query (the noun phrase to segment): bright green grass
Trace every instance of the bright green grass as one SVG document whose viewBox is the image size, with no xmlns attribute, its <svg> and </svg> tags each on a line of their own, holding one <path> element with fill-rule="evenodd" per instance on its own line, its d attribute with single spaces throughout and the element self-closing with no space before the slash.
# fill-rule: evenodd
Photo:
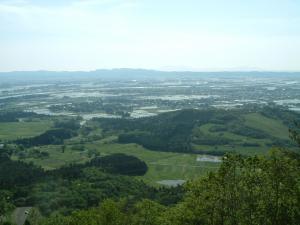
<svg viewBox="0 0 300 225">
<path fill-rule="evenodd" d="M 230 145 L 200 145 L 194 144 L 193 147 L 195 150 L 199 150 L 199 152 L 204 151 L 211 151 L 230 152 L 234 152 L 239 154 L 248 155 L 264 154 L 268 152 L 269 147 L 266 147 L 266 144 L 271 141 L 270 140 L 264 139 L 256 139 L 240 135 L 234 134 L 230 132 L 225 131 L 223 132 L 210 132 L 209 129 L 214 124 L 206 124 L 198 128 L 202 132 L 206 135 L 212 136 L 212 137 L 217 139 L 218 138 L 220 133 L 222 133 L 222 138 L 227 138 L 233 140 L 233 143 Z M 260 145 L 261 146 L 250 147 L 241 145 L 245 142 L 250 143 L 256 143 Z"/>
<path fill-rule="evenodd" d="M 280 121 L 266 117 L 260 114 L 256 113 L 252 113 L 244 116 L 245 120 L 246 118 L 245 125 L 246 125 L 253 128 L 259 129 L 275 137 L 283 139 L 289 139 L 289 136 L 288 127 L 286 126 Z"/>
<path fill-rule="evenodd" d="M 199 132 L 217 139 L 219 137 L 227 138 L 233 140 L 233 143 L 230 145 L 217 145 L 213 146 L 205 145 L 194 145 L 195 150 L 210 151 L 230 151 L 246 155 L 265 154 L 269 149 L 268 144 L 272 143 L 272 140 L 268 139 L 257 139 L 253 138 L 232 133 L 227 131 L 221 132 L 210 132 L 209 130 L 214 124 L 209 123 L 199 127 L 194 130 L 195 133 Z M 257 113 L 252 113 L 244 115 L 245 121 L 245 125 L 253 128 L 261 130 L 276 138 L 285 139 L 289 139 L 289 135 L 288 128 L 280 121 L 269 118 Z M 255 143 L 261 145 L 258 147 L 246 147 L 241 144 L 246 143 Z"/>
<path fill-rule="evenodd" d="M 270 147 L 263 146 L 257 147 L 251 147 L 237 146 L 219 145 L 212 146 L 210 145 L 193 145 L 193 146 L 195 150 L 199 150 L 199 152 L 204 151 L 217 151 L 215 150 L 222 152 L 232 152 L 244 155 L 248 155 L 249 156 L 266 154 L 270 148 Z"/>
<path fill-rule="evenodd" d="M 197 155 L 193 154 L 174 153 L 168 152 L 152 151 L 148 150 L 137 144 L 124 144 L 110 143 L 114 140 L 113 136 L 104 140 L 85 144 L 85 151 L 77 151 L 71 150 L 70 145 L 66 148 L 64 153 L 62 153 L 60 145 L 54 145 L 38 147 L 34 147 L 42 151 L 46 151 L 50 154 L 48 158 L 41 159 L 31 158 L 26 158 L 25 161 L 33 163 L 42 167 L 47 170 L 54 169 L 72 163 L 84 163 L 91 159 L 88 156 L 87 151 L 93 149 L 97 150 L 102 156 L 117 153 L 122 153 L 135 156 L 146 162 L 149 168 L 147 173 L 143 176 L 139 177 L 147 183 L 153 185 L 158 185 L 156 182 L 161 180 L 184 179 L 184 180 L 197 178 L 209 172 L 217 169 L 220 163 L 206 162 L 196 162 Z"/>
<path fill-rule="evenodd" d="M 145 176 L 141 178 L 148 183 L 155 185 L 157 181 L 167 179 L 191 179 L 196 178 L 205 174 L 210 171 L 218 169 L 219 163 L 205 162 L 197 162 L 196 159 L 197 155 L 193 154 L 174 153 L 157 151 L 151 151 L 146 149 L 139 145 L 135 144 L 116 144 L 118 143 L 103 144 L 103 142 L 94 142 L 96 143 L 87 144 L 86 146 L 87 148 L 96 149 L 102 154 L 122 153 L 135 156 L 146 162 L 149 168 L 149 169 Z"/>
<path fill-rule="evenodd" d="M 256 141 L 258 140 L 250 137 L 240 135 L 225 131 L 219 132 L 211 132 L 209 129 L 214 126 L 215 126 L 215 124 L 209 123 L 204 125 L 203 124 L 200 128 L 200 132 L 201 131 L 205 134 L 213 136 L 217 137 L 216 138 L 220 135 L 218 134 L 222 134 L 222 137 L 230 139 L 236 141 Z"/>
<path fill-rule="evenodd" d="M 42 121 L 26 122 L 4 122 L 0 123 L 0 139 L 3 140 L 13 140 L 21 138 L 26 138 L 35 136 L 40 134 L 44 132 L 49 129 L 52 125 L 52 121 L 46 121 L 40 120 Z"/>
<path fill-rule="evenodd" d="M 215 126 L 215 124 L 209 123 L 200 127 L 200 131 L 201 131 L 205 134 L 212 136 L 213 136 L 216 138 L 218 138 L 219 134 L 222 134 L 222 137 L 230 139 L 236 142 L 236 144 L 241 144 L 245 142 L 254 143 L 261 144 L 259 145 L 264 145 L 269 142 L 271 141 L 267 139 L 258 139 L 246 136 L 235 134 L 227 131 L 217 132 L 210 132 L 209 129 L 214 126 Z"/>
<path fill-rule="evenodd" d="M 197 155 L 193 154 L 176 153 L 148 150 L 137 144 L 122 144 L 116 143 L 116 136 L 111 136 L 98 141 L 90 142 L 84 144 L 85 148 L 83 152 L 71 150 L 71 145 L 80 143 L 80 137 L 66 141 L 67 147 L 63 154 L 61 150 L 61 146 L 46 146 L 40 147 L 40 150 L 49 152 L 50 156 L 44 159 L 40 159 L 30 158 L 25 161 L 30 161 L 47 169 L 54 169 L 70 163 L 83 163 L 89 160 L 87 150 L 96 150 L 102 155 L 106 155 L 116 153 L 122 153 L 135 156 L 146 162 L 149 168 L 148 172 L 141 179 L 150 184 L 155 185 L 159 185 L 155 182 L 162 180 L 183 179 L 185 180 L 197 178 L 209 172 L 217 169 L 220 164 L 211 162 L 196 162 Z M 196 145 L 194 147 L 199 150 L 211 150 L 232 151 L 247 155 L 262 154 L 266 153 L 269 148 L 264 145 L 270 140 L 251 138 L 227 132 L 210 132 L 209 129 L 214 124 L 206 124 L 197 129 L 205 134 L 218 138 L 219 133 L 223 133 L 223 137 L 233 139 L 236 145 L 228 146 L 218 146 Z M 259 114 L 249 114 L 245 116 L 246 121 L 245 125 L 268 132 L 275 137 L 288 137 L 287 128 L 281 122 L 267 118 Z M 250 147 L 238 146 L 245 141 L 257 143 L 261 144 L 261 147 Z M 34 135 L 32 127 L 29 127 L 29 122 L 24 127 L 30 130 L 32 136 Z M 38 127 L 41 128 L 41 122 L 30 122 Z M 19 132 L 21 123 L 17 123 Z M 46 130 L 46 126 L 42 127 Z M 6 130 L 8 129 L 6 125 Z"/>
<path fill-rule="evenodd" d="M 48 170 L 52 170 L 71 163 L 83 163 L 88 161 L 89 159 L 86 152 L 83 152 L 71 150 L 68 146 L 62 154 L 62 149 L 60 145 L 47 145 L 49 146 L 33 147 L 39 150 L 44 151 L 49 153 L 49 157 L 45 158 L 27 158 L 24 160 L 28 162 L 32 162 L 36 165 L 40 166 L 45 169 Z"/>
</svg>

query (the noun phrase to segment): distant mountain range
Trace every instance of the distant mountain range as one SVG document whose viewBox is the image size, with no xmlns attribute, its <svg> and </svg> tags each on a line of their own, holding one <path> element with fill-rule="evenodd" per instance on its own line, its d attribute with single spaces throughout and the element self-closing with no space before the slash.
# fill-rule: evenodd
<svg viewBox="0 0 300 225">
<path fill-rule="evenodd" d="M 176 79 L 183 78 L 209 77 L 231 78 L 244 76 L 255 77 L 300 77 L 300 72 L 276 72 L 268 71 L 270 72 L 262 71 L 231 71 L 209 72 L 176 71 L 169 72 L 165 71 L 152 70 L 140 69 L 99 69 L 101 70 L 89 71 L 27 71 L 5 72 L 0 72 L 0 82 L 33 80 L 35 81 L 48 80 L 64 80 L 68 79 L 85 80 L 89 79 L 122 80 L 138 80 L 165 79 L 172 78 Z"/>
</svg>

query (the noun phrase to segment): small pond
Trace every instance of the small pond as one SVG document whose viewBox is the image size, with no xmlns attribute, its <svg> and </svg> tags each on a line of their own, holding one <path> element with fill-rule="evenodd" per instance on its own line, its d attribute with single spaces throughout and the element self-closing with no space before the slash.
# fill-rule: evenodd
<svg viewBox="0 0 300 225">
<path fill-rule="evenodd" d="M 158 184 L 167 185 L 165 186 L 173 187 L 184 184 L 185 182 L 185 180 L 160 180 L 162 181 L 157 181 Z"/>
</svg>

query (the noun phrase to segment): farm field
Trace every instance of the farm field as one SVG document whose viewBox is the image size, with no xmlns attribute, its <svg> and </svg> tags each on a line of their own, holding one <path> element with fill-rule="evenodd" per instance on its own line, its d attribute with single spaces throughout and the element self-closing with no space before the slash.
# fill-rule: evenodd
<svg viewBox="0 0 300 225">
<path fill-rule="evenodd" d="M 40 120 L 42 121 L 24 122 L 1 122 L 0 125 L 0 140 L 14 140 L 22 138 L 26 138 L 36 136 L 44 132 L 49 129 L 52 125 L 52 121 L 48 120 Z"/>
<path fill-rule="evenodd" d="M 262 130 L 266 132 L 275 137 L 281 138 L 284 139 L 289 139 L 289 134 L 288 127 L 286 126 L 280 121 L 270 118 L 264 116 L 258 113 L 251 113 L 244 116 L 245 120 L 245 125 L 258 129 Z"/>
<path fill-rule="evenodd" d="M 162 183 L 166 180 L 188 180 L 197 178 L 217 169 L 221 163 L 208 160 L 200 161 L 196 159 L 201 155 L 209 154 L 212 155 L 216 154 L 219 160 L 225 152 L 233 152 L 245 155 L 265 155 L 271 147 L 274 140 L 283 140 L 288 141 L 288 127 L 280 121 L 264 116 L 259 113 L 246 113 L 241 115 L 237 114 L 235 118 L 228 121 L 222 120 L 222 124 L 217 124 L 209 120 L 205 123 L 194 128 L 189 135 L 196 136 L 191 143 L 193 152 L 185 152 L 178 149 L 174 151 L 161 148 L 153 150 L 135 142 L 127 143 L 120 143 L 118 140 L 119 135 L 124 133 L 122 126 L 116 130 L 111 130 L 101 126 L 101 122 L 92 120 L 82 125 L 78 131 L 78 135 L 69 139 L 65 139 L 62 144 L 34 146 L 27 148 L 23 154 L 15 153 L 11 158 L 15 160 L 20 159 L 27 162 L 31 162 L 47 170 L 53 170 L 69 164 L 81 164 L 89 161 L 96 156 L 104 156 L 112 154 L 121 153 L 134 156 L 145 162 L 148 167 L 147 173 L 143 176 L 138 178 L 154 186 L 159 185 L 158 182 Z M 3 134 L 2 139 L 11 141 L 19 137 L 25 138 L 38 135 L 51 128 L 53 122 L 50 119 L 33 122 L 18 122 L 4 123 L 0 130 L 0 134 Z M 182 121 L 190 117 L 182 117 L 185 113 L 198 115 L 197 111 L 185 111 L 181 112 L 170 112 L 164 115 L 165 119 L 172 118 L 176 115 L 182 118 Z M 198 137 L 210 140 L 210 144 L 200 144 L 196 142 Z M 251 128 L 250 133 L 243 133 L 239 134 L 236 130 L 246 129 Z M 230 141 L 226 144 L 217 144 L 220 138 Z M 137 121 L 148 124 L 148 119 L 141 119 Z M 263 138 L 254 136 L 258 134 L 264 134 Z M 218 118 L 218 114 L 215 114 L 211 119 Z M 152 129 L 150 122 L 148 127 Z M 167 126 L 162 123 L 162 127 Z M 110 123 L 114 124 L 113 119 Z M 216 113 L 219 111 L 211 111 Z M 231 115 L 229 111 L 227 115 Z"/>
<path fill-rule="evenodd" d="M 207 174 L 224 174 L 219 169 L 221 165 L 234 166 L 234 162 L 245 162 L 254 156 L 259 160 L 267 160 L 271 155 L 267 153 L 272 149 L 272 155 L 280 148 L 299 152 L 297 145 L 290 137 L 289 131 L 297 128 L 296 121 L 300 121 L 299 111 L 300 103 L 300 77 L 291 77 L 267 75 L 263 77 L 249 74 L 245 76 L 230 74 L 209 75 L 193 74 L 170 76 L 167 72 L 163 78 L 153 76 L 140 80 L 140 74 L 129 79 L 111 79 L 110 75 L 105 78 L 106 73 L 121 71 L 106 71 L 104 75 L 89 77 L 89 73 L 73 79 L 57 80 L 54 73 L 47 82 L 40 80 L 16 83 L 8 79 L 6 84 L 0 85 L 0 128 L 1 184 L 5 186 L 5 193 L 17 209 L 26 206 L 33 207 L 44 218 L 54 215 L 69 215 L 76 211 L 96 207 L 107 199 L 121 199 L 126 198 L 134 202 L 140 199 L 148 199 L 165 206 L 171 206 L 181 201 L 187 188 L 194 184 L 201 184 L 205 192 L 212 187 L 209 180 L 202 181 L 207 178 Z M 233 155 L 223 158 L 225 154 L 240 154 L 238 158 Z M 288 168 L 281 169 L 289 176 Z M 213 197 L 222 193 L 218 189 Z M 133 71 L 124 71 L 129 76 Z M 6 214 L 8 219 L 13 210 Z M 265 185 L 273 183 L 266 180 Z M 192 185 L 183 186 L 187 182 Z"/>
<path fill-rule="evenodd" d="M 178 180 L 183 179 L 183 180 L 196 178 L 207 173 L 209 171 L 214 170 L 218 168 L 218 163 L 210 162 L 196 162 L 197 156 L 196 154 L 190 154 L 176 153 L 157 151 L 151 151 L 146 149 L 139 145 L 135 144 L 103 144 L 93 143 L 85 146 L 88 148 L 92 148 L 96 149 L 102 154 L 124 153 L 130 155 L 136 156 L 147 163 L 149 169 L 147 173 L 144 175 L 143 180 L 153 184 L 158 181 L 167 179 L 170 180 Z"/>
<path fill-rule="evenodd" d="M 231 140 L 232 143 L 223 145 L 199 145 L 195 144 L 194 147 L 196 150 L 203 151 L 215 151 L 234 152 L 245 155 L 265 154 L 272 146 L 274 140 L 278 138 L 279 140 L 289 141 L 289 131 L 287 126 L 280 121 L 264 116 L 259 113 L 250 113 L 242 116 L 244 119 L 244 121 L 237 125 L 249 127 L 264 133 L 269 136 L 265 138 L 259 138 L 233 133 L 228 127 L 236 124 L 228 124 L 227 128 L 221 131 L 213 131 L 213 128 L 218 125 L 212 123 L 208 123 L 197 128 L 196 128 L 195 132 L 200 132 L 208 137 L 217 139 L 221 137 Z M 244 145 L 245 142 L 249 144 L 249 146 Z"/>
<path fill-rule="evenodd" d="M 102 156 L 118 153 L 122 153 L 135 156 L 144 161 L 145 161 L 148 166 L 148 172 L 142 177 L 137 177 L 152 185 L 157 185 L 157 182 L 161 180 L 183 180 L 194 179 L 218 168 L 219 163 L 211 162 L 200 162 L 196 160 L 198 155 L 196 154 L 188 154 L 154 151 L 148 150 L 136 144 L 123 144 L 111 143 L 105 144 L 101 141 L 95 142 L 84 145 L 84 151 L 75 151 L 67 147 L 63 154 L 61 150 L 61 146 L 48 146 L 36 147 L 34 148 L 49 153 L 49 157 L 45 158 L 26 158 L 25 161 L 33 163 L 42 167 L 47 170 L 52 170 L 71 163 L 84 163 L 91 159 L 88 154 L 88 150 L 96 150 Z M 15 156 L 14 159 L 18 159 Z"/>
</svg>

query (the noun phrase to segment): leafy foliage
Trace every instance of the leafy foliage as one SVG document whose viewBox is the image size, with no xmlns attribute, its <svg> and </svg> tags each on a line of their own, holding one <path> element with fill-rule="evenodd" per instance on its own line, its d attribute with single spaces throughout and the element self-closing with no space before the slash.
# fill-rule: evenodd
<svg viewBox="0 0 300 225">
<path fill-rule="evenodd" d="M 187 191 L 183 201 L 171 207 L 165 207 L 149 200 L 143 200 L 134 204 L 133 206 L 122 200 L 117 202 L 110 200 L 106 201 L 98 207 L 83 211 L 76 212 L 68 217 L 58 216 L 52 217 L 41 224 L 62 224 L 122 224 L 177 225 L 197 225 L 201 224 L 214 225 L 212 224 L 230 225 L 234 224 L 239 225 L 279 225 L 283 224 L 292 225 L 297 225 L 300 220 L 300 165 L 299 156 L 295 157 L 296 153 L 292 153 L 281 150 L 273 149 L 267 157 L 250 157 L 244 158 L 239 155 L 225 155 L 223 164 L 217 172 L 212 172 L 205 177 L 193 182 L 189 182 L 186 186 Z"/>
<path fill-rule="evenodd" d="M 281 146 L 291 146 L 292 144 L 288 139 L 288 129 L 286 129 L 286 137 L 279 136 L 280 133 L 273 131 L 276 136 L 273 136 L 264 129 L 255 128 L 250 125 L 246 117 L 250 112 L 259 119 L 267 118 L 256 112 L 255 109 L 249 110 L 245 109 L 233 110 L 229 111 L 213 109 L 203 110 L 186 109 L 178 111 L 165 113 L 156 116 L 136 119 L 111 119 L 99 118 L 92 120 L 96 123 L 99 123 L 99 127 L 103 128 L 104 133 L 108 135 L 112 133 L 118 135 L 118 142 L 123 143 L 137 143 L 148 149 L 158 151 L 162 151 L 202 153 L 222 155 L 225 152 L 217 149 L 207 151 L 204 147 L 200 149 L 194 146 L 221 146 L 260 147 Z M 282 123 L 272 119 L 268 118 L 271 121 L 275 123 L 274 128 L 280 127 L 287 128 Z M 293 113 L 289 114 L 279 110 L 276 115 L 282 113 L 291 119 L 295 116 Z M 282 121 L 282 118 L 277 117 L 278 121 Z M 274 116 L 274 112 L 270 117 Z"/>
<path fill-rule="evenodd" d="M 31 112 L 17 111 L 0 111 L 0 122 L 18 122 L 20 118 L 39 117 L 46 117 L 43 115 L 39 115 L 35 113 Z"/>
<path fill-rule="evenodd" d="M 23 186 L 27 186 L 33 183 L 43 176 L 44 175 L 44 171 L 40 168 L 31 164 L 26 163 L 21 161 L 13 161 L 8 158 L 4 156 L 3 156 L 1 157 L 0 158 L 0 187 L 3 189 L 13 189 L 14 187 Z"/>
<path fill-rule="evenodd" d="M 187 110 L 183 110 L 178 112 L 166 113 L 154 117 L 135 119 L 121 119 L 117 120 L 107 119 L 94 119 L 100 122 L 102 127 L 107 130 L 122 130 L 125 132 L 119 135 L 119 142 L 124 143 L 130 143 L 134 142 L 152 150 L 158 150 L 184 152 L 192 152 L 190 141 L 192 130 L 196 124 L 206 123 L 213 116 L 209 111 Z"/>
<path fill-rule="evenodd" d="M 56 120 L 54 123 L 54 127 L 57 128 L 62 128 L 72 130 L 74 131 L 79 129 L 80 128 L 80 124 L 79 119 L 75 118 L 75 120 L 73 117 L 72 119 Z"/>
<path fill-rule="evenodd" d="M 20 139 L 15 141 L 15 143 L 20 144 L 26 147 L 38 146 L 42 145 L 57 144 L 63 144 L 64 139 L 68 139 L 76 135 L 76 132 L 73 131 L 69 129 L 58 128 L 60 129 L 55 129 L 49 130 L 40 135 L 30 138 Z"/>
<path fill-rule="evenodd" d="M 108 198 L 112 198 L 116 200 L 120 198 L 127 197 L 132 203 L 143 198 L 150 198 L 167 205 L 173 204 L 177 202 L 181 199 L 183 191 L 181 188 L 158 188 L 150 187 L 143 182 L 132 177 L 114 174 L 117 173 L 133 175 L 137 173 L 140 175 L 144 171 L 146 164 L 135 157 L 128 156 L 121 154 L 114 155 L 104 157 L 104 161 L 99 159 L 83 164 L 73 164 L 51 171 L 45 171 L 31 164 L 19 161 L 13 161 L 6 157 L 2 157 L 0 163 L 0 193 L 10 193 L 10 197 L 11 202 L 18 206 L 31 205 L 38 207 L 43 215 L 49 215 L 56 212 L 66 215 L 78 209 L 85 209 L 96 206 Z M 7 199 L 3 197 L 1 203 L 4 207 L 9 206 Z M 119 160 L 125 160 L 123 164 L 118 164 Z M 107 173 L 109 169 L 113 174 Z M 128 168 L 125 167 L 128 163 Z"/>
<path fill-rule="evenodd" d="M 148 167 L 147 167 L 146 163 L 140 160 L 136 157 L 123 154 L 114 154 L 103 157 L 97 157 L 91 160 L 90 165 L 100 167 L 104 169 L 106 171 L 110 173 L 113 173 L 125 175 L 136 175 L 140 176 L 144 175 L 147 171 Z"/>
</svg>

